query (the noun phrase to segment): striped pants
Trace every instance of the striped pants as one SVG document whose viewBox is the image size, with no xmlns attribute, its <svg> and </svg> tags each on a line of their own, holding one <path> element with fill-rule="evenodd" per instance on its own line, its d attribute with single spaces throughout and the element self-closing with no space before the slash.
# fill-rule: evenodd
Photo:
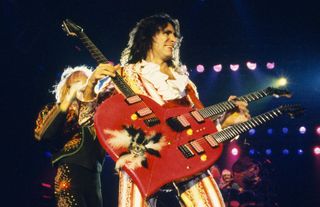
<svg viewBox="0 0 320 207">
<path fill-rule="evenodd" d="M 192 179 L 182 183 L 178 183 L 176 186 L 181 206 L 186 207 L 225 207 L 224 202 L 218 186 L 213 178 L 209 173 L 205 172 L 200 175 L 193 178 Z M 141 195 L 139 190 L 130 177 L 122 170 L 119 175 L 119 190 L 118 207 L 156 207 L 156 200 L 152 198 L 145 200 Z"/>
</svg>

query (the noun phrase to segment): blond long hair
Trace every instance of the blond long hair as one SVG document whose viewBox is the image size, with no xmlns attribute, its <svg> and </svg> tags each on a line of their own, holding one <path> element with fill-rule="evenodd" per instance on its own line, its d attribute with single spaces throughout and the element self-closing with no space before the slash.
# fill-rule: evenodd
<svg viewBox="0 0 320 207">
<path fill-rule="evenodd" d="M 92 68 L 89 67 L 84 65 L 80 65 L 82 66 L 70 67 L 70 66 L 64 69 L 63 74 L 62 72 L 61 78 L 59 82 L 53 86 L 53 90 L 50 92 L 54 94 L 56 99 L 56 103 L 61 103 L 64 99 L 70 87 L 70 83 L 69 82 L 72 76 L 77 74 L 78 73 L 83 73 L 85 76 L 90 77 L 92 73 Z"/>
</svg>

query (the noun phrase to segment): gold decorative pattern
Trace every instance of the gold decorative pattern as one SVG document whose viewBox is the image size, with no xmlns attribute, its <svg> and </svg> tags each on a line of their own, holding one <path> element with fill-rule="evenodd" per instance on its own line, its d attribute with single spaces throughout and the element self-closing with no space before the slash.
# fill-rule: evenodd
<svg viewBox="0 0 320 207">
<path fill-rule="evenodd" d="M 80 146 L 81 142 L 81 136 L 78 132 L 75 136 L 74 134 L 74 137 L 65 144 L 63 149 L 64 149 L 65 152 L 70 152 L 68 151 L 76 149 Z"/>
<path fill-rule="evenodd" d="M 55 195 L 57 199 L 57 206 L 60 207 L 71 207 L 78 206 L 78 205 L 75 198 L 74 197 L 70 192 L 71 184 L 71 179 L 69 175 L 70 173 L 70 171 L 67 165 L 62 165 L 57 169 L 57 173 L 55 179 Z"/>
</svg>

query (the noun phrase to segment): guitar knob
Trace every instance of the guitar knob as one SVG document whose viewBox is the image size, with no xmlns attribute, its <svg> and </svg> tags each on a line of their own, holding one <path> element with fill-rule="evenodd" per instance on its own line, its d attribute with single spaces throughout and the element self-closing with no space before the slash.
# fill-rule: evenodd
<svg viewBox="0 0 320 207">
<path fill-rule="evenodd" d="M 131 120 L 135 121 L 136 120 L 138 119 L 138 115 L 136 114 L 132 114 L 131 116 Z"/>
<path fill-rule="evenodd" d="M 189 134 L 189 136 L 193 135 L 193 130 L 192 129 L 188 129 L 186 132 L 188 136 Z"/>
<path fill-rule="evenodd" d="M 204 154 L 200 156 L 200 160 L 202 161 L 206 161 L 207 159 L 207 155 Z"/>
</svg>

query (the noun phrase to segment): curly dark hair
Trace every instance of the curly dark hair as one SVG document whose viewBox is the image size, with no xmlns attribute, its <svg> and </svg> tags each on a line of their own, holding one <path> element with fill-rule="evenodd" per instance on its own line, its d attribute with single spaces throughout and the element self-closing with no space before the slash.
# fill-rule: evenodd
<svg viewBox="0 0 320 207">
<path fill-rule="evenodd" d="M 174 27 L 175 31 L 175 35 L 178 40 L 174 50 L 173 58 L 168 61 L 169 66 L 180 66 L 179 54 L 180 40 L 181 42 L 180 31 L 180 26 L 178 20 L 174 19 L 167 14 L 161 13 L 163 14 L 158 14 L 147 17 L 139 21 L 129 34 L 129 40 L 127 46 L 124 50 L 121 55 L 121 65 L 130 64 L 134 64 L 146 58 L 148 52 L 152 46 L 153 36 L 161 30 L 165 28 L 169 23 Z"/>
</svg>

